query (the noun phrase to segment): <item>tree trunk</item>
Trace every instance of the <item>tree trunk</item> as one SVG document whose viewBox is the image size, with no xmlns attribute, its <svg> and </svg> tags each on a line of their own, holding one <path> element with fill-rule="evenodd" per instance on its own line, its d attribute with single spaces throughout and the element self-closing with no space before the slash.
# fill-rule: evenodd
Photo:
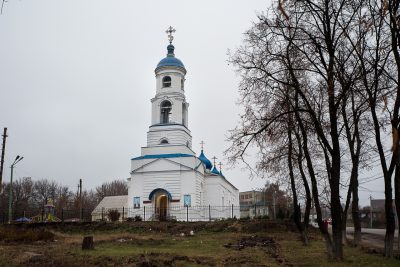
<svg viewBox="0 0 400 267">
<path fill-rule="evenodd" d="M 311 208 L 311 204 L 312 200 L 309 184 L 303 168 L 303 154 L 302 149 L 303 151 L 301 139 L 299 134 L 298 131 L 295 131 L 295 135 L 298 143 L 298 165 L 300 173 L 303 183 L 306 195 L 305 194 L 306 200 L 303 224 L 306 231 L 307 230 L 309 225 L 309 220 Z"/>
<path fill-rule="evenodd" d="M 299 203 L 298 205 L 298 200 L 295 180 L 293 170 L 293 163 L 292 159 L 293 153 L 292 130 L 292 122 L 291 115 L 289 115 L 288 124 L 288 162 L 290 181 L 292 191 L 293 203 L 293 208 L 294 210 L 293 214 L 293 218 L 298 229 L 300 233 L 303 244 L 303 245 L 307 246 L 308 244 L 308 239 L 306 234 L 304 230 L 304 227 L 301 221 L 301 211 Z"/>
<path fill-rule="evenodd" d="M 303 141 L 303 150 L 306 161 L 307 167 L 311 182 L 312 194 L 314 201 L 314 205 L 317 217 L 317 222 L 321 233 L 324 238 L 327 249 L 328 258 L 332 259 L 334 256 L 333 251 L 333 245 L 327 228 L 324 224 L 322 220 L 322 216 L 321 207 L 319 202 L 319 198 L 318 187 L 314 169 L 311 157 L 309 153 L 308 144 L 308 139 L 306 130 L 298 112 L 295 112 L 297 122 L 298 122 L 301 134 Z"/>
<path fill-rule="evenodd" d="M 393 201 L 392 192 L 391 181 L 391 177 L 387 177 L 390 175 L 386 173 L 385 178 L 385 201 L 386 223 L 385 245 L 385 257 L 393 258 L 393 254 L 394 234 L 395 230 L 395 220 L 393 210 Z"/>
<path fill-rule="evenodd" d="M 395 203 L 398 221 L 398 230 L 399 228 L 398 235 L 398 242 L 397 246 L 399 253 L 400 251 L 400 164 L 399 160 L 400 160 L 399 158 L 398 160 L 395 173 L 394 182 L 395 199 Z"/>
<path fill-rule="evenodd" d="M 94 247 L 93 236 L 85 236 L 83 239 L 82 246 L 82 250 L 90 250 L 94 249 Z"/>
<path fill-rule="evenodd" d="M 361 242 L 361 222 L 359 212 L 359 207 L 358 188 L 358 180 L 357 177 L 354 181 L 355 184 L 354 184 L 352 192 L 353 197 L 352 206 L 352 213 L 354 229 L 354 233 L 353 242 L 355 246 L 359 246 Z"/>
</svg>

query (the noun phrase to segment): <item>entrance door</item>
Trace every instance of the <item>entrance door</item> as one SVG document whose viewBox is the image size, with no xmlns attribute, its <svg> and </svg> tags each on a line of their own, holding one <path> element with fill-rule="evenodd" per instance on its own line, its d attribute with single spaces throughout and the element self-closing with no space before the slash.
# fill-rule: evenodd
<svg viewBox="0 0 400 267">
<path fill-rule="evenodd" d="M 165 195 L 161 195 L 163 196 L 160 196 L 160 210 L 159 217 L 160 221 L 165 221 L 167 218 L 167 202 L 168 204 L 167 197 Z"/>
<path fill-rule="evenodd" d="M 156 196 L 155 207 L 156 218 L 161 221 L 163 221 L 167 220 L 168 212 L 168 198 L 165 194 L 161 194 Z"/>
</svg>

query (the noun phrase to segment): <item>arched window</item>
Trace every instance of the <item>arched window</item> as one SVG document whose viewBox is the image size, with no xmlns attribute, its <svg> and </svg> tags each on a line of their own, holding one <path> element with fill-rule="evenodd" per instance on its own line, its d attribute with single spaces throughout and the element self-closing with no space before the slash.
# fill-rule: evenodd
<svg viewBox="0 0 400 267">
<path fill-rule="evenodd" d="M 169 144 L 168 140 L 164 138 L 164 139 L 161 140 L 160 144 Z"/>
<path fill-rule="evenodd" d="M 181 82 L 181 90 L 184 90 L 184 80 L 182 77 Z"/>
<path fill-rule="evenodd" d="M 166 100 L 161 103 L 160 108 L 161 113 L 160 116 L 160 122 L 166 124 L 164 123 L 169 123 L 170 119 L 170 116 L 172 108 L 171 102 L 170 102 Z"/>
<path fill-rule="evenodd" d="M 166 76 L 162 79 L 163 87 L 171 87 L 171 78 L 170 76 Z"/>
</svg>

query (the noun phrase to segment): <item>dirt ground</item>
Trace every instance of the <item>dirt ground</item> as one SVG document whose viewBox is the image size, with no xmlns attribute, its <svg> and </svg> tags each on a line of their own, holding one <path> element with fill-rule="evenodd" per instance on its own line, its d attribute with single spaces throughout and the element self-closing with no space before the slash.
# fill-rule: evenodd
<svg viewBox="0 0 400 267">
<path fill-rule="evenodd" d="M 324 245 L 317 231 L 310 231 L 310 247 L 303 247 L 293 225 L 288 222 L 275 222 L 266 220 L 252 221 L 233 221 L 195 223 L 165 222 L 102 223 L 84 224 L 68 224 L 4 226 L 0 227 L 0 266 L 144 266 L 343 266 L 343 262 L 339 263 L 327 261 Z M 368 266 L 400 266 L 400 260 L 386 260 L 378 255 L 371 255 L 362 250 L 348 247 L 346 251 L 346 266 L 360 266 L 368 264 Z M 95 246 L 94 250 L 81 250 L 83 236 L 93 236 Z"/>
</svg>

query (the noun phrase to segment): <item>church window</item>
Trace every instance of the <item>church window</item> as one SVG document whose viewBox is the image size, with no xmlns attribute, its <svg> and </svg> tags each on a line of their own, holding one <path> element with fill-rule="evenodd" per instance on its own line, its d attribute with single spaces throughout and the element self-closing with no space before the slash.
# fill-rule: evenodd
<svg viewBox="0 0 400 267">
<path fill-rule="evenodd" d="M 181 90 L 184 90 L 184 80 L 182 77 L 181 82 Z"/>
<path fill-rule="evenodd" d="M 134 205 L 133 205 L 135 209 L 141 208 L 140 207 L 140 197 L 134 197 L 133 202 Z"/>
<path fill-rule="evenodd" d="M 160 122 L 163 123 L 169 123 L 170 119 L 170 116 L 172 108 L 171 102 L 167 101 L 163 101 L 161 104 L 161 114 Z"/>
<path fill-rule="evenodd" d="M 184 195 L 184 206 L 186 207 L 190 207 L 191 205 L 191 195 Z"/>
<path fill-rule="evenodd" d="M 168 140 L 164 138 L 164 139 L 161 140 L 160 144 L 169 144 Z"/>
<path fill-rule="evenodd" d="M 163 87 L 171 87 L 171 78 L 170 76 L 166 76 L 162 79 Z"/>
</svg>

